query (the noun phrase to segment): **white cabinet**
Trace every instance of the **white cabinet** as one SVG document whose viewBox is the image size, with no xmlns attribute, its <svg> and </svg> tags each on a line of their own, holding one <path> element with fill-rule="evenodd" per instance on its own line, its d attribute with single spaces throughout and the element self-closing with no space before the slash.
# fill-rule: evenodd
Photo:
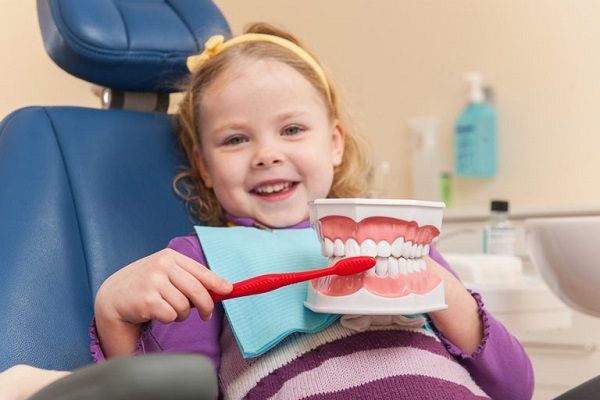
<svg viewBox="0 0 600 400">
<path fill-rule="evenodd" d="M 552 399 L 579 384 L 600 374 L 600 318 L 595 318 L 570 310 L 552 293 L 539 277 L 529 259 L 524 243 L 523 223 L 525 219 L 542 216 L 589 215 L 600 215 L 600 209 L 568 210 L 528 210 L 527 212 L 513 213 L 511 220 L 517 229 L 517 255 L 522 259 L 524 276 L 527 282 L 505 287 L 473 284 L 475 290 L 481 293 L 488 309 L 522 342 L 532 361 L 536 380 L 534 400 Z M 442 254 L 458 253 L 467 254 L 480 253 L 482 244 L 482 230 L 487 220 L 487 212 L 481 210 L 473 212 L 458 212 L 446 211 L 441 236 L 435 245 Z"/>
<path fill-rule="evenodd" d="M 533 332 L 514 332 L 526 349 L 533 363 L 536 380 L 536 389 L 534 399 L 542 400 L 551 399 L 577 385 L 600 374 L 600 339 L 598 333 L 600 329 L 600 319 L 573 312 L 572 326 L 568 329 Z"/>
</svg>

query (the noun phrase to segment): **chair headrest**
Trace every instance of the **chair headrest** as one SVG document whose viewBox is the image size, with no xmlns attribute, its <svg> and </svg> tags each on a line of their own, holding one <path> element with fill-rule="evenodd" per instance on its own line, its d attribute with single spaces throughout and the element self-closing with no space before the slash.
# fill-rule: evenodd
<svg viewBox="0 0 600 400">
<path fill-rule="evenodd" d="M 146 0 L 142 1 L 122 0 L 37 0 L 39 21 L 46 50 L 55 63 L 67 72 L 86 81 L 121 91 L 156 92 L 173 92 L 178 90 L 177 85 L 188 73 L 185 63 L 188 56 L 202 50 L 207 39 L 214 34 L 230 34 L 230 26 L 218 8 L 211 0 Z"/>
</svg>

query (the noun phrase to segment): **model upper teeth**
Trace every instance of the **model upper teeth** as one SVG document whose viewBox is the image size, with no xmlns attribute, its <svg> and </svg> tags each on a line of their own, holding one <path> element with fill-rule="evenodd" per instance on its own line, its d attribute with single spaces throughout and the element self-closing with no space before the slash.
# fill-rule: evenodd
<svg viewBox="0 0 600 400">
<path fill-rule="evenodd" d="M 417 244 L 410 241 L 406 241 L 402 238 L 398 238 L 390 244 L 388 241 L 383 240 L 377 243 L 369 238 L 359 245 L 353 238 L 344 241 L 337 239 L 333 241 L 326 237 L 322 242 L 322 254 L 327 257 L 342 256 L 350 257 L 362 255 L 376 257 L 388 257 L 419 258 L 429 254 L 429 244 Z"/>
<path fill-rule="evenodd" d="M 386 239 L 378 242 L 368 239 L 359 244 L 352 237 L 344 242 L 340 239 L 331 240 L 326 237 L 322 242 L 322 254 L 334 261 L 343 257 L 349 257 L 362 255 L 376 257 L 377 261 L 376 266 L 367 271 L 368 275 L 376 274 L 379 276 L 390 276 L 395 277 L 399 274 L 407 274 L 411 272 L 417 272 L 426 269 L 425 261 L 422 257 L 429 254 L 430 244 L 416 244 L 399 237 L 390 244 Z"/>
<path fill-rule="evenodd" d="M 259 193 L 269 193 L 278 192 L 286 189 L 290 187 L 292 185 L 288 182 L 284 183 L 282 183 L 271 185 L 267 185 L 259 187 L 258 187 L 254 190 Z"/>
</svg>

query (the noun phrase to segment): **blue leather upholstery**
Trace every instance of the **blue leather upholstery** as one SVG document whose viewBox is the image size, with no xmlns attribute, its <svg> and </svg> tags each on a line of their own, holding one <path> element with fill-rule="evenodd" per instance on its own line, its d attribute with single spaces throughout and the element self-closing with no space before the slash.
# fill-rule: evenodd
<svg viewBox="0 0 600 400">
<path fill-rule="evenodd" d="M 103 280 L 114 271 L 132 261 L 165 247 L 171 237 L 191 232 L 191 223 L 181 202 L 170 189 L 172 177 L 184 163 L 178 152 L 168 117 L 164 115 L 67 107 L 47 108 L 36 107 L 19 110 L 6 118 L 0 127 L 0 242 L 2 247 L 0 273 L 0 339 L 0 370 L 16 363 L 26 363 L 51 368 L 73 368 L 90 362 L 88 328 L 93 315 L 93 297 Z"/>
<path fill-rule="evenodd" d="M 88 327 L 93 316 L 93 298 L 102 281 L 114 271 L 132 261 L 165 247 L 172 237 L 192 232 L 192 223 L 181 200 L 174 193 L 171 187 L 172 177 L 186 164 L 177 146 L 171 117 L 164 114 L 76 107 L 30 107 L 13 112 L 0 123 L 0 371 L 18 363 L 56 369 L 71 369 L 90 363 Z M 190 13 L 175 19 L 171 6 L 166 13 L 164 5 L 178 3 L 173 1 L 38 0 L 41 27 L 60 25 L 55 18 L 58 9 L 63 20 L 83 24 L 77 29 L 106 46 L 106 62 L 71 53 L 69 42 L 77 42 L 73 37 L 53 38 L 54 53 L 66 55 L 63 60 L 75 70 L 94 69 L 88 76 L 93 82 L 127 86 L 127 82 L 144 90 L 157 89 L 161 81 L 153 71 L 182 70 L 185 50 L 178 39 L 190 41 L 189 32 L 181 30 L 182 20 L 196 18 Z M 210 9 L 210 23 L 193 41 L 200 44 L 213 33 L 228 28 L 222 16 L 212 3 L 206 0 L 180 0 L 181 6 Z M 122 32 L 96 30 L 97 24 L 113 6 L 121 10 L 121 15 L 144 14 L 123 19 L 130 44 L 120 42 Z M 137 35 L 145 32 L 157 32 L 164 37 L 165 52 L 153 48 L 143 62 L 137 62 L 139 50 L 156 43 L 152 41 L 144 43 Z M 166 74 L 165 80 L 175 79 L 175 75 Z M 172 49 L 177 49 L 179 56 L 173 56 Z M 115 52 L 109 52 L 110 45 L 116 47 Z"/>
<path fill-rule="evenodd" d="M 209 0 L 37 0 L 39 18 L 46 49 L 51 58 L 61 67 L 71 74 L 87 81 L 122 91 L 173 91 L 175 86 L 187 73 L 184 62 L 188 56 L 201 50 L 207 38 L 214 34 L 229 34 L 229 26 L 218 8 Z"/>
</svg>

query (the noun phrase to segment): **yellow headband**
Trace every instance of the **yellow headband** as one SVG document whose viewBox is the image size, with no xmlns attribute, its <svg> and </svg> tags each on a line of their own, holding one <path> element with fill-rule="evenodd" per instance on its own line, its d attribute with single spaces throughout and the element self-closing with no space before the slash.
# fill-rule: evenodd
<svg viewBox="0 0 600 400">
<path fill-rule="evenodd" d="M 186 66 L 190 72 L 194 71 L 210 58 L 231 47 L 238 44 L 248 42 L 267 42 L 275 44 L 285 48 L 291 51 L 308 63 L 319 76 L 326 90 L 328 99 L 331 104 L 331 95 L 329 85 L 325 74 L 323 70 L 316 60 L 307 52 L 299 46 L 288 40 L 277 36 L 266 34 L 248 33 L 233 38 L 227 41 L 224 40 L 224 36 L 220 35 L 215 35 L 209 38 L 205 43 L 205 49 L 201 54 L 188 57 Z"/>
</svg>

